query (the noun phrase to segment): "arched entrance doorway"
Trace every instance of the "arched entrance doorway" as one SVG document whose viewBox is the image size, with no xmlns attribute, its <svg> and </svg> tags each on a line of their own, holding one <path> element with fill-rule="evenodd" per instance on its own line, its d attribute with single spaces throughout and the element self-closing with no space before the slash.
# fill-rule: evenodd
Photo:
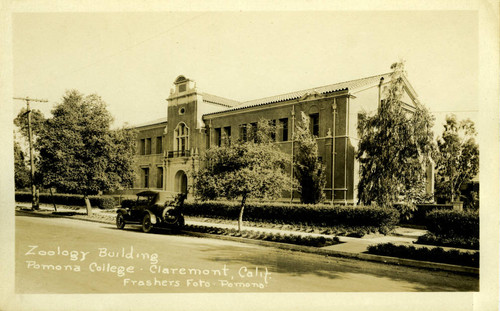
<svg viewBox="0 0 500 311">
<path fill-rule="evenodd" d="M 176 173 L 175 178 L 175 190 L 176 192 L 187 193 L 187 177 L 186 173 L 182 170 L 180 170 Z"/>
</svg>

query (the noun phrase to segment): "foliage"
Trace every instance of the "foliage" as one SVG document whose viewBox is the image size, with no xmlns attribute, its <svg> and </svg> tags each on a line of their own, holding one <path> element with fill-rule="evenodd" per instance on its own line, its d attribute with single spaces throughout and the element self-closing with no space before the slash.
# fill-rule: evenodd
<svg viewBox="0 0 500 311">
<path fill-rule="evenodd" d="M 475 141 L 476 132 L 473 122 L 469 119 L 458 122 L 454 114 L 447 116 L 442 135 L 438 141 L 439 155 L 437 163 L 436 194 L 444 196 L 452 203 L 460 196 L 460 187 L 470 181 L 479 172 L 479 148 Z"/>
<path fill-rule="evenodd" d="M 98 193 L 99 191 L 129 186 L 133 180 L 132 162 L 134 151 L 134 133 L 124 129 L 110 130 L 112 118 L 101 98 L 96 95 L 85 96 L 77 91 L 71 90 L 64 95 L 62 103 L 58 104 L 52 111 L 53 117 L 46 120 L 41 128 L 36 146 L 40 153 L 39 171 L 43 173 L 42 179 L 45 186 L 54 187 L 60 192 L 83 194 L 85 196 Z"/>
<path fill-rule="evenodd" d="M 58 205 L 75 206 L 84 206 L 84 202 L 82 200 L 80 195 L 70 194 L 54 194 L 53 197 L 48 193 L 40 193 L 39 197 L 40 203 L 52 204 L 53 202 Z M 116 201 L 112 197 L 98 196 L 89 196 L 89 199 L 92 205 L 97 207 L 101 209 L 113 209 L 116 205 Z M 31 202 L 32 197 L 30 192 L 15 192 L 15 198 L 16 202 Z"/>
<path fill-rule="evenodd" d="M 385 91 L 385 99 L 380 103 L 380 107 L 375 115 L 371 116 L 365 112 L 361 114 L 359 121 L 358 128 L 360 139 L 358 151 L 356 157 L 360 163 L 360 181 L 358 185 L 358 197 L 363 204 L 370 204 L 375 203 L 381 206 L 391 206 L 395 203 L 403 201 L 414 204 L 419 201 L 425 191 L 425 168 L 434 150 L 432 129 L 433 119 L 428 110 L 420 103 L 415 103 L 415 112 L 406 111 L 401 102 L 404 91 L 404 64 L 400 62 L 392 65 L 391 81 Z"/>
<path fill-rule="evenodd" d="M 426 227 L 428 231 L 436 235 L 444 237 L 456 237 L 479 238 L 479 213 L 476 211 L 467 211 L 445 210 L 433 210 L 426 215 Z"/>
<path fill-rule="evenodd" d="M 250 230 L 244 230 L 239 233 L 236 230 L 223 228 L 202 226 L 189 225 L 184 228 L 188 231 L 199 232 L 221 235 L 233 236 L 261 240 L 284 243 L 317 247 L 323 247 L 338 244 L 340 240 L 336 237 L 332 238 L 327 238 L 320 236 L 307 236 L 291 234 L 287 234 L 283 235 L 279 233 L 261 232 Z"/>
<path fill-rule="evenodd" d="M 17 141 L 14 141 L 14 162 L 15 184 L 15 189 L 22 189 L 26 188 L 30 186 L 30 170 L 26 163 L 25 155 Z"/>
<path fill-rule="evenodd" d="M 325 168 L 318 158 L 318 147 L 315 139 L 309 129 L 309 117 L 302 112 L 301 113 L 301 120 L 297 123 L 294 134 L 294 139 L 297 149 L 294 160 L 294 172 L 299 184 L 299 191 L 301 195 L 301 202 L 308 204 L 315 204 L 323 201 L 324 197 L 323 189 L 326 185 Z"/>
<path fill-rule="evenodd" d="M 46 119 L 41 111 L 36 109 L 31 109 L 31 126 L 33 137 L 34 142 L 42 130 Z M 14 124 L 18 127 L 22 135 L 27 139 L 29 138 L 28 123 L 27 112 L 27 108 L 22 108 L 14 120 Z"/>
<path fill-rule="evenodd" d="M 448 237 L 438 236 L 432 233 L 428 233 L 419 237 L 416 243 L 419 244 L 433 245 L 449 247 L 453 247 L 471 249 L 479 250 L 479 239 L 476 237 Z"/>
<path fill-rule="evenodd" d="M 368 247 L 368 252 L 372 254 L 418 260 L 429 261 L 475 267 L 479 267 L 479 252 L 470 253 L 468 252 L 462 252 L 458 250 L 445 250 L 440 247 L 430 248 L 425 247 L 417 248 L 413 246 L 399 245 L 395 245 L 391 243 L 373 245 Z"/>
<path fill-rule="evenodd" d="M 219 147 L 213 147 L 207 150 L 202 157 L 201 162 L 206 162 L 206 167 L 200 169 L 193 174 L 196 193 L 203 200 L 212 199 L 223 197 L 231 200 L 241 197 L 241 205 L 239 217 L 239 228 L 241 224 L 243 212 L 247 198 L 265 198 L 270 199 L 277 198 L 290 182 L 289 178 L 285 173 L 285 167 L 288 162 L 287 156 L 279 150 L 277 146 L 273 143 L 267 130 L 269 122 L 262 121 L 258 123 L 257 131 L 246 142 L 238 141 Z"/>
<path fill-rule="evenodd" d="M 394 208 L 383 208 L 366 206 L 344 206 L 316 205 L 281 203 L 268 203 L 248 202 L 246 206 L 245 220 L 287 224 L 295 224 L 299 225 L 331 227 L 338 226 L 375 228 L 382 233 L 386 233 L 392 229 L 399 221 L 399 214 Z M 205 202 L 185 202 L 183 211 L 185 215 L 210 217 L 214 218 L 235 219 L 238 214 L 238 204 L 234 202 L 216 201 L 207 201 Z"/>
</svg>

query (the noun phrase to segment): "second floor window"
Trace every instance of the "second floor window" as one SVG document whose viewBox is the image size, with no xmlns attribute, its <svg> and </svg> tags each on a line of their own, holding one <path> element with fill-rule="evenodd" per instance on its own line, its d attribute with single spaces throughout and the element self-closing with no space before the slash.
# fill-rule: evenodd
<svg viewBox="0 0 500 311">
<path fill-rule="evenodd" d="M 231 128 L 229 125 L 228 127 L 224 127 L 223 135 L 223 139 L 225 144 L 230 145 L 231 141 Z"/>
<path fill-rule="evenodd" d="M 145 154 L 147 155 L 151 154 L 151 138 L 146 138 L 145 145 Z"/>
<path fill-rule="evenodd" d="M 244 142 L 248 141 L 247 140 L 247 124 L 241 124 L 240 127 L 240 140 Z"/>
<path fill-rule="evenodd" d="M 221 128 L 215 128 L 214 130 L 215 134 L 213 135 L 215 135 L 214 140 L 216 146 L 221 146 Z"/>
<path fill-rule="evenodd" d="M 184 152 L 189 149 L 189 129 L 186 125 L 186 124 L 182 122 L 177 125 L 177 126 L 174 133 L 175 138 L 175 151 Z"/>
<path fill-rule="evenodd" d="M 288 118 L 282 118 L 284 119 L 279 119 L 278 130 L 278 139 L 281 141 L 288 141 Z"/>
<path fill-rule="evenodd" d="M 319 113 L 316 113 L 309 115 L 310 119 L 310 127 L 312 135 L 315 136 L 319 137 Z"/>
<path fill-rule="evenodd" d="M 161 154 L 163 151 L 163 141 L 162 136 L 158 136 L 157 138 L 156 136 L 156 152 L 157 154 Z"/>
<path fill-rule="evenodd" d="M 145 155 L 145 139 L 141 139 L 140 141 L 139 148 L 139 154 L 141 155 Z"/>
</svg>

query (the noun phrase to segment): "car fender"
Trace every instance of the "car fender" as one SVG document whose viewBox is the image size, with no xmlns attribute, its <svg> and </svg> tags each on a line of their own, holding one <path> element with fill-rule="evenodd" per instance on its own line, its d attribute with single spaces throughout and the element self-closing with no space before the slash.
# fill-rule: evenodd
<svg viewBox="0 0 500 311">
<path fill-rule="evenodd" d="M 128 211 L 127 210 L 123 208 L 119 208 L 117 211 L 117 215 L 118 214 L 128 215 Z"/>
<path fill-rule="evenodd" d="M 157 218 L 151 211 L 147 210 L 146 210 L 143 215 L 143 217 L 147 214 L 151 215 L 150 216 L 151 222 L 152 224 L 156 224 L 157 222 Z"/>
</svg>

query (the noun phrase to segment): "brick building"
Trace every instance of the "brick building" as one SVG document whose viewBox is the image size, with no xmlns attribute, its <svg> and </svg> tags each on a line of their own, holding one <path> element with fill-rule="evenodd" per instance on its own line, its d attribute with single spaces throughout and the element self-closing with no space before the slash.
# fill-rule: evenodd
<svg viewBox="0 0 500 311">
<path fill-rule="evenodd" d="M 362 111 L 372 111 L 377 109 L 384 85 L 390 81 L 390 73 L 373 76 L 244 102 L 240 102 L 205 93 L 198 89 L 195 82 L 183 76 L 177 77 L 169 95 L 165 117 L 136 127 L 139 131 L 136 174 L 134 189 L 154 188 L 172 191 L 186 191 L 191 183 L 190 172 L 199 168 L 199 155 L 208 148 L 219 145 L 224 142 L 224 138 L 246 139 L 246 125 L 254 125 L 261 119 L 271 120 L 277 126 L 276 143 L 284 153 L 292 154 L 293 125 L 303 112 L 310 117 L 311 130 L 317 138 L 319 156 L 326 167 L 327 184 L 324 192 L 330 201 L 333 187 L 335 203 L 356 204 L 356 186 L 359 179 L 359 167 L 354 155 L 358 142 L 357 130 L 358 114 Z M 408 111 L 413 111 L 418 98 L 410 83 L 405 78 L 405 92 L 402 101 Z M 432 169 L 428 173 L 428 192 L 433 190 Z"/>
</svg>

